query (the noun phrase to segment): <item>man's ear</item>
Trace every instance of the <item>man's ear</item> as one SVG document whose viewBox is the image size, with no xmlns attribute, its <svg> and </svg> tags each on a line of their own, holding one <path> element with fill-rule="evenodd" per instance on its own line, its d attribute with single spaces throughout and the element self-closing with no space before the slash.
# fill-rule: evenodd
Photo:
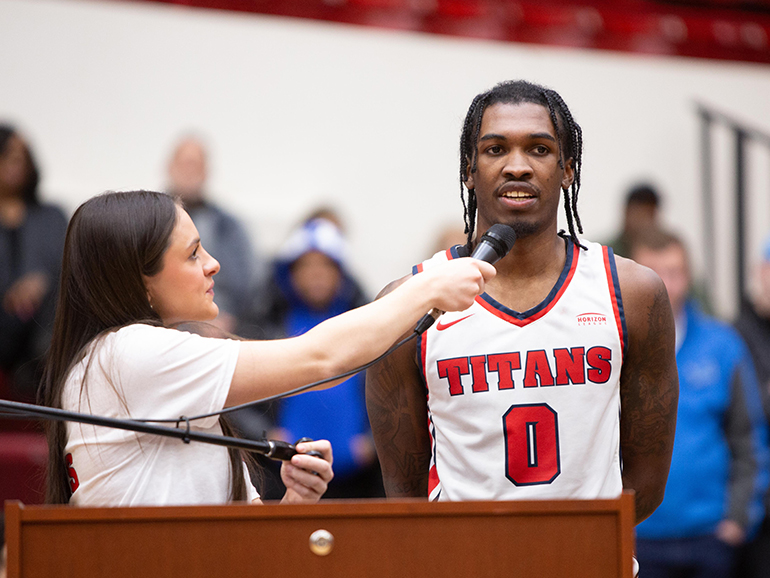
<svg viewBox="0 0 770 578">
<path fill-rule="evenodd" d="M 465 177 L 464 181 L 466 186 L 468 190 L 475 189 L 475 183 L 473 174 L 472 169 L 472 160 L 466 158 L 466 171 L 464 177 Z"/>
<path fill-rule="evenodd" d="M 574 180 L 575 173 L 574 172 L 574 160 L 575 159 L 571 158 L 566 161 L 563 175 L 561 185 L 562 189 L 568 189 L 572 184 Z"/>
</svg>

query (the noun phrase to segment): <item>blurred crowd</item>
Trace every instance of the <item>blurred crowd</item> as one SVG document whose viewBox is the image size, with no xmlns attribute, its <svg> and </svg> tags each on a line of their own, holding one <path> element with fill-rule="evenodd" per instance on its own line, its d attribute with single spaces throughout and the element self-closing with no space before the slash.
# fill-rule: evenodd
<svg viewBox="0 0 770 578">
<path fill-rule="evenodd" d="M 693 279 L 687 247 L 680 237 L 661 223 L 662 196 L 654 186 L 642 182 L 627 193 L 621 230 L 606 243 L 617 254 L 653 269 L 664 280 L 676 321 L 680 400 L 674 454 L 664 503 L 637 529 L 638 555 L 645 576 L 770 576 L 770 522 L 766 517 L 768 498 L 768 417 L 770 413 L 770 236 L 753 271 L 753 279 L 737 320 L 715 319 L 705 289 Z M 205 248 L 222 264 L 216 279 L 217 331 L 250 339 L 272 339 L 301 334 L 326 319 L 370 301 L 352 269 L 344 223 L 334 207 L 318 207 L 299 222 L 275 255 L 267 257 L 254 245 L 254 234 L 236 217 L 219 206 L 207 188 L 207 149 L 199 137 L 185 136 L 170 153 L 165 191 L 181 200 L 195 223 Z M 34 402 L 42 362 L 51 333 L 67 218 L 61 209 L 39 200 L 39 173 L 35 158 L 23 136 L 10 125 L 0 126 L 0 399 Z M 338 499 L 385 497 L 366 411 L 363 375 L 355 375 L 336 388 L 311 392 L 237 411 L 233 417 L 240 434 L 257 440 L 266 437 L 293 442 L 302 437 L 329 439 L 333 444 L 335 476 L 325 497 Z M 29 476 L 40 480 L 40 456 L 18 457 L 19 435 L 39 436 L 34 424 L 0 421 L 0 500 L 18 498 L 35 502 L 35 496 L 18 494 L 16 485 L 35 486 Z M 283 495 L 278 469 L 265 459 L 261 474 L 264 499 Z M 435 252 L 466 241 L 462 229 L 454 226 L 437 232 Z M 31 461 L 32 465 L 14 466 L 12 459 Z M 23 480 L 14 480 L 11 471 L 22 472 Z"/>
</svg>

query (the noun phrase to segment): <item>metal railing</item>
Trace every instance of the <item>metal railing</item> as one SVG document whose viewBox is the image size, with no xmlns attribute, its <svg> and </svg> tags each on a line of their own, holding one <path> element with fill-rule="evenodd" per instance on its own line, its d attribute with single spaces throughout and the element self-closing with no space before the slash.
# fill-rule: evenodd
<svg viewBox="0 0 770 578">
<path fill-rule="evenodd" d="M 746 294 L 746 278 L 748 235 L 747 218 L 749 209 L 747 183 L 747 177 L 749 170 L 749 157 L 746 149 L 752 141 L 761 145 L 770 153 L 770 134 L 751 126 L 729 114 L 723 112 L 703 103 L 696 103 L 697 111 L 700 121 L 701 154 L 700 158 L 703 207 L 703 244 L 709 288 L 715 287 L 717 271 L 715 239 L 722 236 L 714 233 L 719 230 L 715 215 L 714 182 L 714 153 L 712 145 L 713 132 L 716 126 L 722 126 L 728 129 L 734 141 L 734 146 L 731 166 L 734 170 L 733 192 L 735 204 L 734 234 L 735 238 L 735 287 L 738 304 Z"/>
</svg>

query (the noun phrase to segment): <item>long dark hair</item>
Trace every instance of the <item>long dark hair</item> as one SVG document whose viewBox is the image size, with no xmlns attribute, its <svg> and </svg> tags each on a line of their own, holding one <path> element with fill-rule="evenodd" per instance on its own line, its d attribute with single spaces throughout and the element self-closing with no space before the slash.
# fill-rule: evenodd
<svg viewBox="0 0 770 578">
<path fill-rule="evenodd" d="M 89 343 L 109 331 L 134 323 L 162 326 L 162 321 L 150 305 L 142 276 L 153 276 L 159 272 L 177 220 L 177 203 L 167 194 L 147 191 L 100 194 L 81 205 L 70 220 L 65 240 L 59 293 L 52 340 L 46 362 L 40 392 L 42 404 L 60 409 L 63 388 L 70 370 L 82 358 Z M 46 503 L 68 504 L 71 494 L 64 452 L 67 441 L 66 426 L 61 422 L 48 422 L 46 426 L 49 448 Z M 230 450 L 231 479 L 231 499 L 241 500 L 246 498 L 246 488 L 239 450 Z M 231 429 L 223 423 L 223 430 L 230 435 Z"/>
<path fill-rule="evenodd" d="M 22 140 L 24 146 L 26 161 L 26 179 L 21 194 L 25 203 L 33 205 L 39 204 L 38 191 L 38 186 L 40 178 L 39 171 L 33 155 L 26 142 Z M 10 138 L 14 136 L 21 138 L 15 127 L 8 124 L 0 124 L 0 155 L 3 154 Z"/>
</svg>

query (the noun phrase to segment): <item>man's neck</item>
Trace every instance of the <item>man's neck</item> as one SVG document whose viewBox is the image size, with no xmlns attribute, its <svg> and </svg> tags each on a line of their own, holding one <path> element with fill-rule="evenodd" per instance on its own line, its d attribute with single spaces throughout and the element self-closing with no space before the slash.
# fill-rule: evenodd
<svg viewBox="0 0 770 578">
<path fill-rule="evenodd" d="M 566 242 L 553 231 L 552 234 L 527 236 L 517 240 L 509 254 L 496 263 L 498 274 L 487 286 L 487 293 L 504 305 L 516 311 L 523 312 L 537 305 L 545 299 L 561 275 L 566 259 Z"/>
<path fill-rule="evenodd" d="M 560 271 L 566 258 L 565 241 L 558 235 L 555 229 L 518 237 L 510 252 L 495 265 L 498 271 L 498 277 L 530 278 L 540 276 L 544 270 L 555 268 Z"/>
</svg>

